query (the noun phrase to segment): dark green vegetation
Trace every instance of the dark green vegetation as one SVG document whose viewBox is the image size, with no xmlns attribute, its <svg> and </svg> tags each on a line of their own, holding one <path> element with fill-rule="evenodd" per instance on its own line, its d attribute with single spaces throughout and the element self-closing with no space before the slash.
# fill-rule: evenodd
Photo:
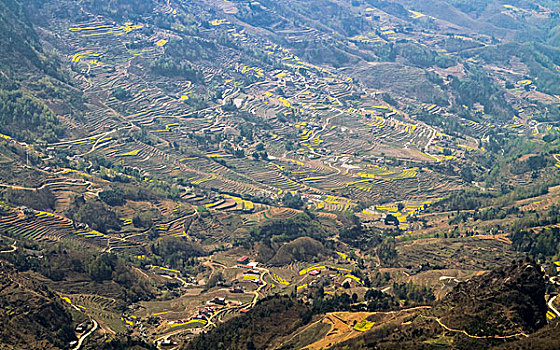
<svg viewBox="0 0 560 350">
<path fill-rule="evenodd" d="M 113 211 L 100 201 L 86 201 L 81 197 L 76 197 L 74 200 L 74 204 L 68 212 L 68 216 L 74 218 L 77 222 L 81 222 L 100 232 L 105 233 L 109 230 L 119 231 L 121 227 L 121 223 L 118 218 L 115 212 Z"/>
<path fill-rule="evenodd" d="M 153 254 L 153 262 L 159 265 L 168 266 L 178 269 L 186 273 L 190 272 L 191 273 L 195 272 L 197 264 L 196 258 L 207 254 L 201 246 L 191 242 L 187 242 L 181 238 L 167 237 L 162 237 L 154 241 L 150 248 L 150 249 Z"/>
<path fill-rule="evenodd" d="M 251 236 L 254 241 L 269 243 L 278 242 L 280 243 L 292 240 L 299 237 L 309 237 L 320 240 L 325 240 L 326 233 L 324 229 L 317 220 L 312 220 L 307 213 L 301 213 L 294 217 L 286 220 L 279 220 L 271 221 L 251 232 Z"/>
<path fill-rule="evenodd" d="M 37 191 L 27 191 L 7 190 L 4 195 L 4 199 L 9 203 L 19 206 L 24 206 L 35 209 L 40 210 L 51 210 L 55 208 L 56 198 L 52 192 L 48 189 L 41 189 Z"/>
<path fill-rule="evenodd" d="M 33 245 L 33 251 L 41 253 L 29 255 L 29 251 L 23 251 L 17 250 L 13 255 L 5 257 L 21 272 L 30 271 L 36 272 L 52 281 L 52 287 L 63 293 L 95 291 L 99 295 L 118 299 L 121 308 L 127 302 L 153 298 L 155 285 L 143 279 L 139 279 L 134 269 L 135 264 L 120 255 L 114 254 L 104 254 L 96 256 L 75 246 L 59 244 L 51 247 Z M 74 285 L 74 281 L 82 281 L 81 286 Z"/>
<path fill-rule="evenodd" d="M 64 135 L 64 130 L 50 109 L 39 100 L 19 90 L 14 91 L 0 91 L 0 132 L 10 135 L 26 141 L 33 141 L 35 136 L 41 135 L 41 139 L 48 142 L 52 142 L 57 140 Z M 23 130 L 22 124 L 26 126 Z"/>
<path fill-rule="evenodd" d="M 0 264 L 1 275 L 0 281 L 1 291 L 0 295 L 1 333 L 2 344 L 9 344 L 15 348 L 38 349 L 66 348 L 68 342 L 76 339 L 72 326 L 74 321 L 70 312 L 57 295 L 44 286 L 39 286 L 33 281 L 20 274 L 8 263 L 3 260 Z"/>
</svg>

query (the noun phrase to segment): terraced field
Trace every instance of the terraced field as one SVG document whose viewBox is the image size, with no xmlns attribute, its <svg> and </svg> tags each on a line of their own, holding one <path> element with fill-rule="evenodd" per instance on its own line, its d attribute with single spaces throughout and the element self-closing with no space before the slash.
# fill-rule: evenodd
<svg viewBox="0 0 560 350">
<path fill-rule="evenodd" d="M 123 280 L 90 281 L 94 285 L 127 283 L 137 288 L 119 300 L 82 289 L 88 283 L 72 280 L 58 292 L 72 309 L 98 322 L 103 334 L 128 333 L 150 342 L 191 337 L 251 308 L 263 297 L 280 292 L 312 300 L 317 286 L 322 286 L 321 296 L 353 296 L 348 309 L 367 310 L 366 292 L 371 289 L 395 294 L 395 281 L 433 287 L 441 297 L 455 281 L 504 264 L 519 257 L 508 231 L 512 222 L 521 227 L 517 215 L 530 215 L 540 233 L 559 226 L 537 221 L 556 204 L 560 152 L 556 117 L 558 96 L 541 88 L 555 68 L 548 49 L 502 60 L 492 56 L 522 34 L 503 27 L 503 37 L 484 16 L 472 19 L 479 27 L 440 18 L 432 5 L 403 0 L 393 7 L 387 2 L 331 2 L 319 11 L 310 11 L 300 2 L 143 1 L 123 12 L 121 3 L 60 0 L 29 6 L 42 8 L 36 36 L 48 53 L 40 53 L 39 61 L 54 59 L 56 76 L 35 72 L 21 78 L 21 90 L 44 104 L 63 131 L 0 135 L 0 232 L 7 242 L 22 240 L 26 244 L 73 245 L 95 253 L 79 273 L 94 275 L 97 256 L 116 258 L 106 266 L 131 268 Z M 322 335 L 304 346 L 320 349 L 376 329 L 378 314 L 363 311 L 317 315 L 314 325 L 291 340 L 300 345 L 305 334 Z M 517 18 L 521 10 L 499 5 L 501 15 Z M 534 77 L 537 64 L 546 64 L 548 76 Z M 537 17 L 544 22 L 550 14 L 539 7 Z M 451 278 L 438 279 L 437 269 L 445 270 Z M 486 221 L 488 212 L 504 218 Z M 99 224 L 98 212 L 111 219 Z M 314 17 L 324 10 L 332 19 Z"/>
</svg>

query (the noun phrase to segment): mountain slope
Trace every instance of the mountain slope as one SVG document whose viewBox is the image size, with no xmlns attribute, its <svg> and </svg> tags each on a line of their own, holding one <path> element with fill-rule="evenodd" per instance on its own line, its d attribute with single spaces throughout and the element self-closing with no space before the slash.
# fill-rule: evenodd
<svg viewBox="0 0 560 350">
<path fill-rule="evenodd" d="M 513 341 L 535 332 L 546 325 L 545 317 L 546 307 L 544 296 L 545 286 L 543 274 L 534 263 L 518 262 L 513 265 L 497 269 L 460 284 L 442 300 L 436 303 L 433 308 L 421 308 L 399 311 L 370 313 L 367 319 L 376 323 L 371 330 L 361 334 L 354 332 L 349 340 L 328 347 L 334 349 L 359 349 L 374 348 L 387 349 L 408 348 L 412 349 L 433 348 L 429 345 L 437 343 L 443 348 L 465 348 L 497 346 L 505 341 Z M 215 348 L 220 342 L 224 349 L 244 349 L 249 343 L 256 349 L 295 348 L 294 342 L 290 341 L 282 346 L 278 346 L 278 339 L 291 340 L 304 331 L 316 337 L 315 342 L 330 333 L 336 333 L 338 327 L 331 328 L 330 332 L 319 331 L 315 334 L 311 331 L 319 321 L 312 324 L 308 306 L 298 304 L 287 298 L 274 298 L 260 303 L 248 314 L 232 319 L 205 335 L 197 338 L 186 347 L 186 349 L 200 349 Z M 544 343 L 552 330 L 544 330 L 533 335 L 537 342 Z M 281 331 L 277 329 L 279 319 L 284 326 Z M 519 341 L 518 345 L 531 343 L 527 341 Z M 330 315 L 337 318 L 343 316 Z M 345 324 L 339 323 L 338 328 Z"/>
<path fill-rule="evenodd" d="M 14 270 L 12 266 L 4 261 L 0 261 L 0 348 L 5 349 L 58 349 L 65 348 L 70 341 L 76 339 L 72 327 L 73 319 L 62 303 L 61 299 L 51 291 L 29 280 Z"/>
<path fill-rule="evenodd" d="M 518 340 L 528 337 L 535 337 L 539 343 L 546 343 L 547 331 L 535 332 L 546 325 L 545 315 L 546 305 L 544 297 L 545 281 L 539 267 L 533 262 L 518 262 L 513 265 L 497 269 L 459 284 L 442 300 L 436 303 L 432 310 L 419 312 L 415 318 L 408 318 L 407 322 L 383 324 L 360 336 L 332 347 L 334 349 L 362 349 L 374 347 L 381 349 L 409 348 L 413 349 L 424 348 L 428 349 L 437 344 L 442 348 L 456 348 L 460 349 L 487 348 L 513 341 L 519 344 L 531 344 L 529 340 Z"/>
</svg>

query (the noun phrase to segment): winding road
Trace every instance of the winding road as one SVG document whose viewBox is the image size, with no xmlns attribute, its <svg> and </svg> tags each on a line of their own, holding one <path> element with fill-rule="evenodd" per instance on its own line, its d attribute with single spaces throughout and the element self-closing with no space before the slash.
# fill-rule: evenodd
<svg viewBox="0 0 560 350">
<path fill-rule="evenodd" d="M 38 187 L 26 187 L 17 185 L 1 184 L 0 182 L 0 187 L 9 188 L 9 189 L 18 190 L 35 191 L 43 189 L 48 186 L 57 185 L 62 185 L 83 186 L 88 186 L 92 184 L 92 183 L 88 181 L 82 182 L 59 181 L 59 182 L 46 183 Z"/>
<path fill-rule="evenodd" d="M 11 244 L 11 249 L 2 251 L 0 251 L 0 253 L 11 253 L 16 251 L 17 249 L 17 242 L 15 239 L 12 245 Z"/>
<path fill-rule="evenodd" d="M 549 299 L 548 303 L 548 307 L 555 313 L 557 317 L 560 317 L 560 313 L 558 311 L 553 305 L 554 302 L 557 297 L 557 295 L 554 296 Z"/>
<path fill-rule="evenodd" d="M 93 326 L 89 331 L 80 336 L 80 337 L 77 344 L 72 350 L 79 350 L 82 346 L 86 338 L 96 331 L 98 327 L 98 324 L 96 320 L 92 318 Z"/>
<path fill-rule="evenodd" d="M 505 336 L 497 336 L 499 335 L 491 336 L 477 336 L 469 334 L 467 331 L 463 330 L 455 329 L 451 328 L 446 325 L 442 323 L 440 319 L 436 317 L 427 317 L 434 320 L 442 327 L 446 330 L 449 331 L 457 333 L 461 333 L 467 336 L 468 337 L 475 339 L 506 339 L 519 337 L 521 336 L 528 337 L 528 335 L 522 332 L 517 333 Z"/>
</svg>

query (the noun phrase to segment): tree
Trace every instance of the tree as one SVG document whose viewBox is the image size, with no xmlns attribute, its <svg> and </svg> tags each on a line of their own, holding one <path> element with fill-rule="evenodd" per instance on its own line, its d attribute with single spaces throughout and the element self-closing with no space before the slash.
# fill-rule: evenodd
<svg viewBox="0 0 560 350">
<path fill-rule="evenodd" d="M 282 199 L 282 203 L 287 207 L 295 209 L 300 209 L 304 206 L 304 202 L 299 194 L 295 194 L 293 196 L 291 193 L 287 193 Z"/>
<path fill-rule="evenodd" d="M 385 219 L 385 225 L 393 225 L 398 226 L 399 224 L 398 218 L 394 215 L 392 214 L 388 214 Z"/>
<path fill-rule="evenodd" d="M 56 197 L 49 188 L 44 188 L 36 191 L 28 191 L 16 190 L 8 189 L 5 194 L 5 200 L 16 205 L 24 206 L 38 210 L 51 210 L 55 208 L 56 201 Z"/>
<path fill-rule="evenodd" d="M 117 99 L 121 101 L 125 101 L 129 99 L 130 97 L 130 92 L 129 92 L 122 87 L 117 87 L 112 90 L 112 95 Z"/>
<path fill-rule="evenodd" d="M 72 207 L 69 213 L 75 221 L 88 224 L 93 229 L 107 234 L 107 230 L 112 230 L 119 231 L 121 228 L 121 223 L 115 212 L 109 209 L 100 201 L 89 201 L 78 207 Z"/>
<path fill-rule="evenodd" d="M 207 285 L 206 283 L 205 289 L 210 289 L 214 287 L 219 283 L 217 282 L 223 282 L 224 280 L 224 278 L 221 271 L 220 271 L 213 273 L 208 280 Z"/>
<path fill-rule="evenodd" d="M 106 190 L 99 193 L 99 198 L 104 202 L 111 206 L 120 206 L 125 204 L 124 193 L 120 188 L 113 188 Z"/>
<path fill-rule="evenodd" d="M 238 149 L 234 151 L 234 156 L 237 158 L 241 158 L 245 157 L 245 153 L 243 149 Z"/>
<path fill-rule="evenodd" d="M 390 264 L 395 261 L 398 255 L 396 248 L 396 244 L 394 239 L 388 239 L 383 242 L 377 247 L 377 254 L 382 263 L 386 264 Z"/>
<path fill-rule="evenodd" d="M 22 141 L 31 142 L 35 142 L 38 140 L 44 140 L 48 142 L 53 142 L 65 134 L 65 128 L 60 123 L 56 116 L 44 103 L 27 93 L 20 90 L 6 91 L 0 89 L 0 133 L 9 135 Z"/>
<path fill-rule="evenodd" d="M 471 169 L 468 167 L 464 167 L 466 168 L 461 169 L 461 177 L 465 182 L 470 183 L 474 180 L 474 176 Z"/>
</svg>

